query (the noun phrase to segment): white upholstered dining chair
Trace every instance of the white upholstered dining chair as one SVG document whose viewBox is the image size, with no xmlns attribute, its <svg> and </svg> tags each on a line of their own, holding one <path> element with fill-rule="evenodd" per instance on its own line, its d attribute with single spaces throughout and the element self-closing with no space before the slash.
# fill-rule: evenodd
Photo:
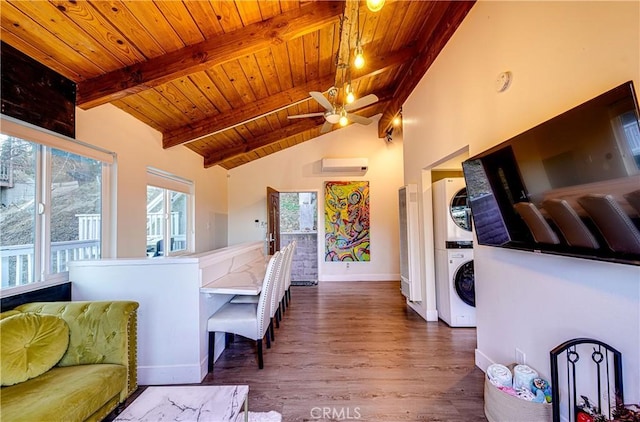
<svg viewBox="0 0 640 422">
<path fill-rule="evenodd" d="M 274 285 L 274 293 L 270 303 L 269 312 L 271 319 L 270 331 L 271 339 L 275 339 L 274 326 L 279 328 L 280 323 L 284 309 L 284 299 L 286 292 L 286 286 L 287 280 L 290 284 L 290 278 L 291 262 L 293 255 L 293 249 L 295 246 L 295 240 L 279 251 L 282 255 L 279 268 L 277 270 L 277 276 Z M 260 296 L 250 295 L 236 295 L 231 299 L 230 303 L 257 303 Z"/>
<path fill-rule="evenodd" d="M 588 194 L 577 199 L 580 206 L 584 209 L 595 224 L 611 250 L 617 252 L 636 254 L 640 254 L 640 232 L 631 219 L 621 207 L 613 196 L 609 194 Z"/>
<path fill-rule="evenodd" d="M 292 275 L 292 263 L 295 252 L 297 245 L 297 241 L 293 240 L 289 245 L 291 249 L 289 259 L 287 265 L 284 272 L 285 282 L 284 291 L 284 295 L 286 306 L 288 306 L 291 299 L 291 294 L 290 290 Z"/>
<path fill-rule="evenodd" d="M 279 303 L 279 310 L 278 317 L 281 319 L 288 305 L 287 296 L 287 290 L 291 280 L 291 266 L 295 248 L 295 240 L 287 245 L 287 247 L 283 250 L 284 254 L 283 262 L 282 267 L 283 267 L 282 272 L 280 288 L 278 293 Z"/>
<path fill-rule="evenodd" d="M 284 294 L 287 263 L 291 253 L 291 244 L 289 244 L 280 251 L 283 257 L 281 262 L 274 294 L 272 297 L 271 308 L 271 313 L 272 323 L 273 321 L 278 328 L 282 318 L 283 306 L 283 298 Z"/>
<path fill-rule="evenodd" d="M 520 202 L 513 205 L 517 212 L 522 218 L 528 227 L 536 243 L 554 244 L 560 244 L 560 239 L 547 222 L 544 217 L 534 204 L 527 202 Z"/>
<path fill-rule="evenodd" d="M 274 288 L 283 256 L 281 252 L 276 252 L 270 259 L 267 265 L 260 294 L 257 303 L 233 303 L 229 302 L 224 305 L 209 318 L 208 323 L 209 342 L 208 349 L 208 371 L 213 372 L 215 333 L 220 332 L 239 335 L 256 341 L 259 368 L 263 369 L 263 355 L 262 342 L 266 334 L 267 348 L 271 345 L 268 331 L 271 319 L 270 310 L 272 296 L 275 292 Z"/>
</svg>

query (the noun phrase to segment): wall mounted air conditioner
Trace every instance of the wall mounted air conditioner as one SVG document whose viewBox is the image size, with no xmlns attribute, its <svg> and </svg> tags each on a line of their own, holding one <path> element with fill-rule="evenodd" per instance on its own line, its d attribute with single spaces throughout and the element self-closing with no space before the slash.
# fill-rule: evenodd
<svg viewBox="0 0 640 422">
<path fill-rule="evenodd" d="M 323 158 L 321 163 L 322 165 L 322 172 L 332 172 L 355 173 L 364 174 L 368 169 L 368 158 Z"/>
</svg>

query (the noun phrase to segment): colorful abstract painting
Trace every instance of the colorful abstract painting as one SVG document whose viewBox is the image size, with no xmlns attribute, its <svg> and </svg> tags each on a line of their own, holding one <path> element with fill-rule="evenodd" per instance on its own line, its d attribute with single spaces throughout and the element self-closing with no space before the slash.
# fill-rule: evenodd
<svg viewBox="0 0 640 422">
<path fill-rule="evenodd" d="M 369 206 L 369 181 L 341 181 L 339 182 L 325 182 L 325 261 L 370 261 L 370 229 Z"/>
</svg>

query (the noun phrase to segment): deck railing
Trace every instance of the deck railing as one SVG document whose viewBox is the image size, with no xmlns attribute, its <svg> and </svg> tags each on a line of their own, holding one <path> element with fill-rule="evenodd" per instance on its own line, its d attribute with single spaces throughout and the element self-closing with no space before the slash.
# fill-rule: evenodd
<svg viewBox="0 0 640 422">
<path fill-rule="evenodd" d="M 31 283 L 35 280 L 34 273 L 34 249 L 33 245 L 24 245 L 4 246 L 0 247 L 0 272 L 2 276 L 2 288 L 22 285 Z M 69 241 L 55 242 L 51 244 L 51 255 L 50 259 L 51 271 L 46 271 L 49 273 L 58 273 L 68 271 L 67 263 L 76 260 L 98 259 L 101 255 L 99 240 L 77 240 Z"/>
<path fill-rule="evenodd" d="M 79 239 L 100 239 L 101 223 L 100 214 L 76 214 L 78 221 L 78 234 Z M 147 238 L 158 240 L 163 237 L 165 221 L 164 219 L 165 213 L 147 213 Z M 170 214 L 171 220 L 171 227 L 172 231 L 171 236 L 179 236 L 186 234 L 181 232 L 180 219 L 180 213 L 174 212 Z"/>
<path fill-rule="evenodd" d="M 67 271 L 67 262 L 78 260 L 97 259 L 101 257 L 100 242 L 101 221 L 99 214 L 77 214 L 78 222 L 78 231 L 80 240 L 57 242 L 52 243 L 50 260 L 51 270 L 46 273 L 57 273 Z M 0 273 L 2 277 L 2 288 L 29 284 L 38 277 L 34 277 L 34 247 L 31 243 L 23 245 L 0 246 Z M 157 241 L 162 238 L 164 219 L 164 213 L 148 214 L 147 221 L 147 246 L 155 248 Z M 181 250 L 186 248 L 186 234 L 180 233 L 179 218 L 179 213 L 171 213 L 172 223 L 172 244 L 174 250 Z"/>
<path fill-rule="evenodd" d="M 147 213 L 147 236 L 157 236 L 161 237 L 164 232 L 164 226 L 165 222 L 164 218 L 165 214 L 163 213 Z M 172 212 L 170 215 L 171 220 L 171 224 L 172 236 L 180 235 L 185 233 L 180 233 L 181 226 L 180 225 L 180 212 Z"/>
<path fill-rule="evenodd" d="M 91 240 L 100 239 L 101 229 L 101 214 L 77 214 L 75 215 L 78 219 L 78 238 L 81 240 Z"/>
</svg>

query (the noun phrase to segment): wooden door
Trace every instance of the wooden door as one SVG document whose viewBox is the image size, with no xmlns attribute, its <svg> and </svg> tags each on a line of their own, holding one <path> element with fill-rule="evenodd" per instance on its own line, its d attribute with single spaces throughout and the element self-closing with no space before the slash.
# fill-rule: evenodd
<svg viewBox="0 0 640 422">
<path fill-rule="evenodd" d="M 270 187 L 267 187 L 267 234 L 268 254 L 273 255 L 276 251 L 280 250 L 280 206 L 279 202 L 280 196 L 280 192 Z"/>
</svg>

